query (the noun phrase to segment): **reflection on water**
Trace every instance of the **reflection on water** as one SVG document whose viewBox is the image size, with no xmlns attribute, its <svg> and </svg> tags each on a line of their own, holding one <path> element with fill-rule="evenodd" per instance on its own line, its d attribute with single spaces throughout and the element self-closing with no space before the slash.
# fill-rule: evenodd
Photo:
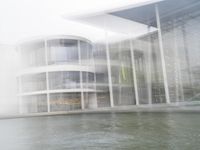
<svg viewBox="0 0 200 150">
<path fill-rule="evenodd" d="M 42 117 L 19 119 L 0 120 L 0 146 L 2 150 L 47 150 L 85 149 L 89 150 L 116 149 L 120 150 L 124 149 L 131 150 L 184 150 L 196 150 L 200 148 L 200 119 L 199 114 L 191 113 L 123 113 L 115 114 L 113 113 L 109 114 L 88 114 L 64 116 Z"/>
</svg>

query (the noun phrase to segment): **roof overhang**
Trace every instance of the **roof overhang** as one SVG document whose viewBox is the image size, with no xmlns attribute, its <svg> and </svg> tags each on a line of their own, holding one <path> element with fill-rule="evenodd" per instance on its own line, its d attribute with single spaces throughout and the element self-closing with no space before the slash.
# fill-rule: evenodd
<svg viewBox="0 0 200 150">
<path fill-rule="evenodd" d="M 190 12 L 190 11 L 194 11 L 195 9 L 199 9 L 200 0 L 165 0 L 163 1 L 157 2 L 157 3 L 159 7 L 159 12 L 160 18 L 165 19 L 172 18 L 176 18 L 184 13 L 186 14 Z M 113 12 L 109 13 L 115 16 L 121 17 L 126 19 L 134 21 L 151 26 L 156 27 L 157 27 L 156 22 L 155 7 L 155 3 L 150 3 L 152 4 L 143 5 L 143 6 L 126 9 Z"/>
<path fill-rule="evenodd" d="M 199 9 L 200 4 L 200 0 L 151 0 L 145 2 L 131 5 L 113 9 L 102 12 L 93 13 L 80 16 L 75 16 L 71 18 L 68 18 L 82 23 L 90 25 L 106 30 L 107 33 L 112 32 L 116 39 L 116 37 L 125 38 L 123 37 L 125 34 L 125 37 L 130 36 L 134 38 L 157 30 L 156 18 L 155 9 L 155 4 L 157 4 L 159 8 L 159 14 L 161 19 L 164 20 L 175 18 L 180 16 L 184 13 L 189 13 L 190 11 L 194 11 L 194 9 Z M 108 38 L 111 39 L 115 39 L 113 38 Z M 119 34 L 119 36 L 115 35 Z"/>
<path fill-rule="evenodd" d="M 186 14 L 188 11 L 189 13 L 191 6 L 194 12 L 194 9 L 199 9 L 200 0 L 150 0 L 144 2 L 131 5 L 125 6 L 118 8 L 107 10 L 102 12 L 98 12 L 89 14 L 85 14 L 77 16 L 68 17 L 68 19 L 72 19 L 78 21 L 82 21 L 86 20 L 86 21 L 90 20 L 87 18 L 97 18 L 102 16 L 106 14 L 108 14 L 116 16 L 133 21 L 148 25 L 152 25 L 152 26 L 156 27 L 155 20 L 156 20 L 155 15 L 155 4 L 158 4 L 159 6 L 159 12 L 161 17 L 163 18 L 170 15 L 172 16 L 173 15 L 175 16 L 180 15 L 181 11 L 185 11 Z"/>
</svg>

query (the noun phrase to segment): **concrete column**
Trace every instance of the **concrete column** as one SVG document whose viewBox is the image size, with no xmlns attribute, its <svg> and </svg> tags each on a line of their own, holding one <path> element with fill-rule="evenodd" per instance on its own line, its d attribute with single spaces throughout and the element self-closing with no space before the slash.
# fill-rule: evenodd
<svg viewBox="0 0 200 150">
<path fill-rule="evenodd" d="M 107 34 L 106 35 L 106 54 L 107 62 L 108 76 L 109 87 L 110 99 L 110 106 L 113 107 L 114 107 L 113 96 L 113 92 L 112 81 L 111 68 L 110 59 L 109 48 Z"/>
<path fill-rule="evenodd" d="M 97 99 L 97 95 L 96 84 L 96 70 L 94 58 L 94 48 L 92 44 L 92 62 L 94 69 L 94 84 L 95 94 L 94 92 L 95 96 L 95 99 L 94 99 L 96 103 L 96 107 L 98 107 Z"/>
<path fill-rule="evenodd" d="M 81 96 L 81 109 L 85 109 L 84 97 L 83 88 L 82 74 L 82 71 L 80 71 L 80 82 Z M 80 46 L 80 42 L 78 39 L 78 51 L 79 63 L 80 67 L 81 65 L 81 51 Z"/>
<path fill-rule="evenodd" d="M 159 48 L 161 56 L 161 63 L 163 75 L 164 85 L 165 92 L 166 102 L 167 103 L 169 104 L 170 102 L 169 91 L 167 78 L 166 67 L 164 55 L 163 41 L 162 36 L 161 29 L 160 18 L 159 13 L 158 4 L 155 4 L 156 21 L 157 23 L 158 32 Z"/>
<path fill-rule="evenodd" d="M 136 105 L 139 105 L 139 97 L 138 92 L 137 79 L 136 70 L 135 63 L 134 52 L 132 40 L 130 38 L 130 49 L 131 57 L 132 69 L 133 79 L 134 85 L 134 89 L 135 95 Z"/>
<path fill-rule="evenodd" d="M 147 60 L 146 66 L 147 68 L 147 81 L 148 95 L 148 102 L 151 106 L 152 102 L 152 77 L 151 72 L 152 74 L 151 70 L 152 56 L 151 57 L 152 53 L 151 42 L 151 37 L 149 36 L 147 45 L 148 45 Z M 150 26 L 148 26 L 148 33 L 150 33 Z"/>
<path fill-rule="evenodd" d="M 118 105 L 121 105 L 121 101 L 122 103 L 121 99 L 122 95 L 121 97 L 122 93 L 122 89 L 121 91 L 122 87 L 122 84 L 120 83 L 121 81 L 120 77 L 121 79 L 120 74 L 121 70 L 119 70 L 118 74 L 119 72 L 119 76 L 118 81 L 120 81 L 119 84 L 118 89 L 119 87 L 119 96 L 118 94 L 119 98 L 118 97 L 119 101 L 118 99 Z M 118 46 L 118 50 L 119 60 L 121 60 L 121 53 L 120 55 L 122 48 L 122 47 L 121 40 Z M 119 68 L 121 68 L 121 63 L 120 61 L 120 66 L 118 65 Z"/>
<path fill-rule="evenodd" d="M 47 98 L 47 111 L 50 112 L 50 102 L 49 89 L 49 75 L 47 70 L 46 73 L 46 84 Z M 47 44 L 47 40 L 45 39 L 44 43 L 45 41 L 45 65 L 48 66 L 48 55 Z"/>
<path fill-rule="evenodd" d="M 109 50 L 109 44 L 108 35 L 106 27 L 107 26 L 106 21 L 108 20 L 104 19 L 104 24 L 105 38 L 106 52 L 107 67 L 108 75 L 109 92 L 110 96 L 110 106 L 113 107 L 114 107 L 113 94 L 112 78 L 111 69 L 110 57 Z"/>
</svg>

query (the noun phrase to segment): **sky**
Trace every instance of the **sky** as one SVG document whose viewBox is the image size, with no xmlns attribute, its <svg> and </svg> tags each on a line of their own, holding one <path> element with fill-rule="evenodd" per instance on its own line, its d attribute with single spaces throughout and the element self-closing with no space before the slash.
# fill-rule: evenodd
<svg viewBox="0 0 200 150">
<path fill-rule="evenodd" d="M 1 19 L 0 28 L 0 44 L 15 44 L 18 42 L 30 37 L 45 36 L 57 34 L 73 34 L 77 35 L 86 33 L 91 32 L 91 27 L 69 20 L 63 18 L 75 16 L 80 15 L 102 11 L 102 12 L 107 10 L 125 6 L 132 4 L 136 4 L 147 1 L 149 0 L 0 0 L 0 21 Z"/>
<path fill-rule="evenodd" d="M 90 13 L 102 12 L 120 7 L 126 6 L 132 4 L 136 4 L 147 1 L 149 0 L 0 0 L 0 51 L 1 49 L 0 61 L 0 113 L 12 113 L 16 112 L 16 108 L 18 104 L 18 101 L 16 95 L 17 94 L 16 75 L 19 65 L 19 58 L 17 52 L 13 46 L 25 40 L 37 37 L 52 35 L 73 35 L 82 36 L 93 35 L 97 36 L 98 34 L 102 33 L 98 28 L 94 27 L 70 20 L 65 19 Z"/>
</svg>

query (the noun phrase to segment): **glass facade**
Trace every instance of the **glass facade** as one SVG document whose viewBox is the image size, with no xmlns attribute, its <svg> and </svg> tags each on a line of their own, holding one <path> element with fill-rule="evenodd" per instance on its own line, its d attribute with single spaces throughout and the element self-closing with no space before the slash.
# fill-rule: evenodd
<svg viewBox="0 0 200 150">
<path fill-rule="evenodd" d="M 55 38 L 22 44 L 21 46 L 21 55 L 25 68 L 34 68 L 38 69 L 44 65 L 43 71 L 39 73 L 22 74 L 18 79 L 22 95 L 31 92 L 36 92 L 41 95 L 40 91 L 45 92 L 45 96 L 39 98 L 43 98 L 46 102 L 47 107 L 46 111 L 65 111 L 81 109 L 135 105 L 170 104 L 177 103 L 198 102 L 200 99 L 200 63 L 199 59 L 200 55 L 199 48 L 200 48 L 198 31 L 200 31 L 200 4 L 193 1 L 185 1 L 177 5 L 176 9 L 172 4 L 172 0 L 166 0 L 166 2 L 162 2 L 147 5 L 136 8 L 131 8 L 114 12 L 108 15 L 113 16 L 115 20 L 104 18 L 105 23 L 104 27 L 105 36 L 103 39 L 90 42 L 85 39 L 80 38 Z M 37 99 L 36 96 L 30 95 L 31 99 Z M 121 21 L 118 29 L 116 21 Z M 21 96 L 24 101 L 27 96 Z M 27 106 L 29 107 L 28 101 Z"/>
<path fill-rule="evenodd" d="M 85 108 L 97 107 L 96 97 L 95 88 L 96 90 L 95 81 L 96 77 L 93 57 L 93 53 L 92 44 L 87 40 L 82 38 L 69 36 L 61 36 L 57 37 L 22 43 L 24 44 L 19 45 L 20 49 L 21 59 L 22 68 L 20 74 L 17 78 L 19 88 L 18 88 L 20 104 L 20 109 L 21 113 L 29 113 L 63 111 L 67 111 L 80 109 L 84 107 L 83 105 L 85 104 Z M 81 100 L 86 99 L 83 101 Z"/>
<path fill-rule="evenodd" d="M 81 100 L 80 102 L 81 97 L 80 93 L 52 93 L 54 94 L 50 94 L 50 107 L 51 111 L 67 111 L 72 110 L 81 109 Z"/>
<path fill-rule="evenodd" d="M 110 107 L 110 92 L 108 78 L 108 67 L 107 62 L 106 45 L 103 43 L 96 43 L 94 46 L 94 57 L 96 81 L 96 89 L 98 92 L 96 94 L 97 103 L 98 107 Z"/>
<path fill-rule="evenodd" d="M 162 70 L 160 53 L 159 49 L 158 36 L 157 32 L 155 32 L 132 41 L 133 48 L 134 54 L 135 66 L 137 81 L 139 99 L 139 103 L 142 104 L 149 104 L 164 103 L 166 102 L 163 78 Z"/>
<path fill-rule="evenodd" d="M 76 71 L 66 72 L 61 71 L 63 72 L 50 72 L 49 75 L 49 88 L 50 90 L 59 89 L 65 89 L 74 88 L 72 89 L 80 88 L 80 72 Z"/>
<path fill-rule="evenodd" d="M 114 105 L 118 106 L 121 105 L 131 105 L 135 104 L 133 80 L 132 69 L 130 49 L 130 42 L 128 41 L 122 41 L 120 42 L 109 44 L 109 49 L 111 64 L 111 75 L 112 79 L 113 93 Z"/>
<path fill-rule="evenodd" d="M 199 58 L 200 54 L 199 49 L 199 36 L 198 34 L 200 30 L 200 11 L 195 9 L 200 7 L 198 3 L 197 5 L 184 8 L 186 12 L 182 12 L 181 15 L 174 16 L 170 15 L 161 17 L 161 26 L 165 56 L 167 74 L 169 86 L 169 93 L 171 102 L 190 101 L 198 101 L 200 98 L 200 84 L 199 80 L 200 72 L 200 63 Z"/>
<path fill-rule="evenodd" d="M 187 1 L 183 0 L 179 1 L 177 5 L 172 6 L 177 1 L 167 0 L 166 1 L 134 8 L 130 8 L 101 15 L 99 17 L 104 18 L 105 23 L 102 27 L 105 32 L 104 40 L 95 42 L 96 45 L 104 45 L 105 53 L 99 53 L 97 48 L 95 51 L 102 56 L 98 58 L 106 58 L 110 61 L 107 65 L 108 69 L 108 79 L 110 102 L 113 99 L 114 106 L 129 105 L 156 104 L 167 103 L 167 104 L 181 102 L 197 102 L 200 100 L 199 87 L 199 76 L 198 72 L 199 60 L 199 38 L 198 33 L 200 28 L 199 27 L 200 4 L 196 1 Z M 113 18 L 106 16 L 111 14 Z M 106 53 L 107 50 L 110 54 Z M 113 34 L 114 31 L 117 34 Z"/>
<path fill-rule="evenodd" d="M 76 40 L 57 39 L 52 39 L 54 40 L 49 40 L 47 41 L 48 53 L 48 64 L 54 64 L 71 63 L 78 63 L 78 41 Z"/>
</svg>

